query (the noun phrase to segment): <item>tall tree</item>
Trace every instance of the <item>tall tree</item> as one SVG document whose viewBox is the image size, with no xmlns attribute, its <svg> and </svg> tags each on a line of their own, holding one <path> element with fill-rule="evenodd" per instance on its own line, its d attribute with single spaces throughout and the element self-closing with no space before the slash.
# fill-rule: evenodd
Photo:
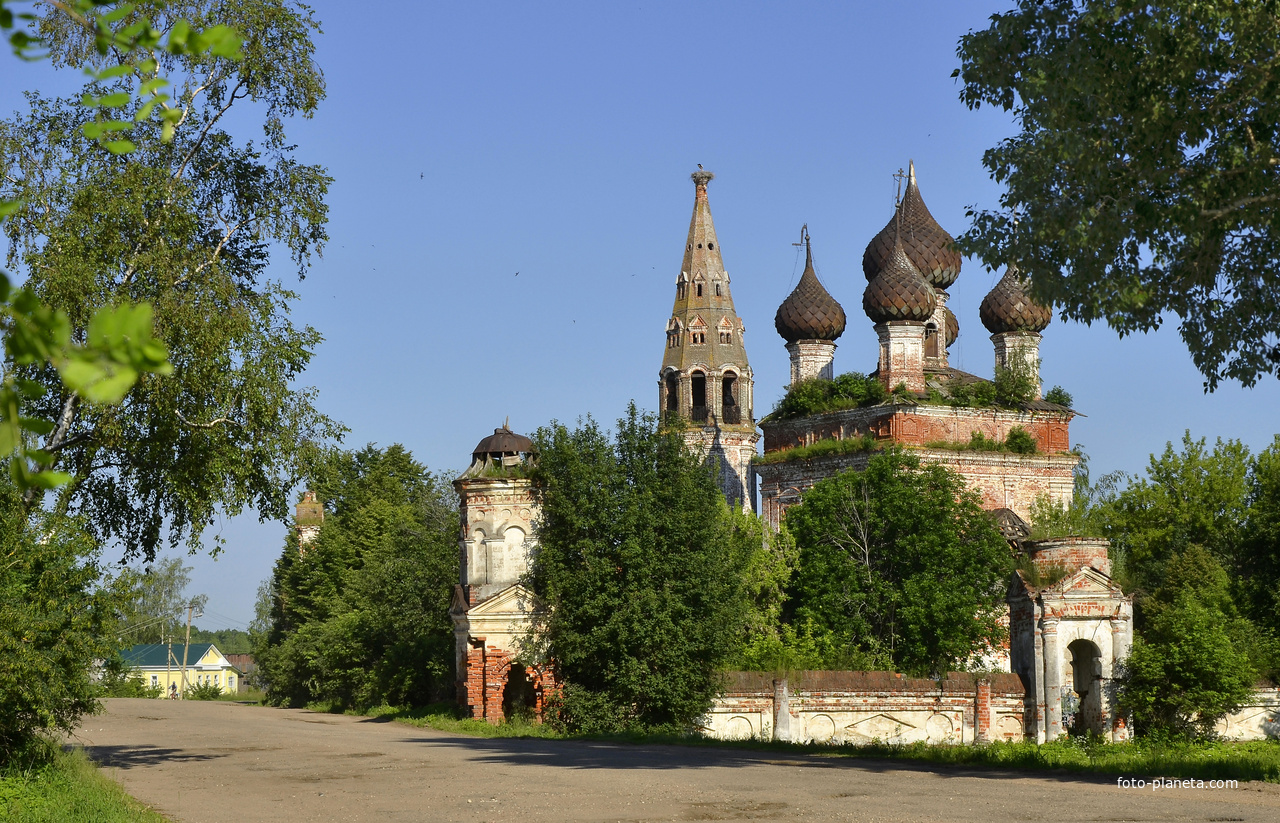
<svg viewBox="0 0 1280 823">
<path fill-rule="evenodd" d="M 191 569 L 179 557 L 158 560 L 144 570 L 124 569 L 113 584 L 123 597 L 119 635 L 124 645 L 165 642 L 167 638 L 181 638 L 186 609 L 193 601 L 203 605 L 205 597 L 192 598 L 187 595 Z"/>
<path fill-rule="evenodd" d="M 995 646 L 1002 637 L 999 618 L 1013 561 L 1008 545 L 963 479 L 943 466 L 921 463 L 917 457 L 898 449 L 872 456 L 865 471 L 848 471 L 814 485 L 787 515 L 786 523 L 799 548 L 798 566 L 789 587 L 791 620 L 851 651 L 850 657 L 920 675 L 937 674 L 971 663 L 984 648 Z"/>
<path fill-rule="evenodd" d="M 1241 529 L 1247 517 L 1250 474 L 1253 462 L 1248 449 L 1239 441 L 1218 439 L 1210 450 L 1204 438 L 1193 439 L 1188 430 L 1183 436 L 1180 453 L 1170 442 L 1159 456 L 1152 454 L 1145 477 L 1130 477 L 1127 487 L 1105 503 L 1106 536 L 1111 537 L 1122 561 L 1117 573 L 1126 588 L 1145 597 L 1164 583 L 1165 566 L 1169 558 L 1195 544 L 1204 548 L 1233 574 L 1239 574 Z"/>
<path fill-rule="evenodd" d="M 115 614 L 116 602 L 112 588 L 100 584 L 97 546 L 76 519 L 43 512 L 28 516 L 22 508 L 19 489 L 0 477 L 0 621 L 0 734 L 0 766 L 8 762 L 41 732 L 71 732 L 81 715 L 93 711 L 97 692 L 91 676 L 91 661 L 110 657 L 115 650 L 105 639 Z"/>
<path fill-rule="evenodd" d="M 318 462 L 310 481 L 327 514 L 316 540 L 302 547 L 291 534 L 276 565 L 270 587 L 270 615 L 260 590 L 259 611 L 252 634 L 260 683 L 266 684 L 271 702 L 290 706 L 321 700 L 340 708 L 366 707 L 384 702 L 396 705 L 419 705 L 441 698 L 452 685 L 454 637 L 448 609 L 459 572 L 456 498 L 447 479 L 431 473 L 398 444 L 382 451 L 371 446 L 355 453 L 334 451 Z"/>
<path fill-rule="evenodd" d="M 542 508 L 528 582 L 545 607 L 535 628 L 533 653 L 548 656 L 567 685 L 560 721 L 577 730 L 689 725 L 708 708 L 717 685 L 717 671 L 737 649 L 749 618 L 743 575 L 752 550 L 761 550 L 760 531 L 732 517 L 710 471 L 687 448 L 679 432 L 659 432 L 654 416 L 639 413 L 633 403 L 611 436 L 589 418 L 571 430 L 557 422 L 539 430 L 534 438 L 540 452 L 534 483 Z"/>
<path fill-rule="evenodd" d="M 1080 322 L 1104 320 L 1121 334 L 1153 330 L 1172 315 L 1209 391 L 1225 378 L 1249 385 L 1280 372 L 1280 270 L 1280 54 L 1280 7 L 1272 0 L 1018 0 L 1012 10 L 992 16 L 990 28 L 963 36 L 959 43 L 961 98 L 973 109 L 985 103 L 1012 112 L 1021 131 L 985 153 L 983 161 L 993 178 L 1007 187 L 996 210 L 975 210 L 973 225 L 959 244 L 994 267 L 1015 259 L 1030 276 L 1036 296 Z"/>
<path fill-rule="evenodd" d="M 294 294 L 267 274 L 270 246 L 287 248 L 299 276 L 323 247 L 328 177 L 322 168 L 297 162 L 283 130 L 288 117 L 310 115 L 324 95 L 323 77 L 314 62 L 311 35 L 318 27 L 309 9 L 284 0 L 200 1 L 174 5 L 141 3 L 133 13 L 146 13 L 164 30 L 183 17 L 201 26 L 216 17 L 244 34 L 244 60 L 237 62 L 215 55 L 165 55 L 127 75 L 100 81 L 102 101 L 123 93 L 113 117 L 137 116 L 148 103 L 128 94 L 158 72 L 173 80 L 172 103 L 179 116 L 159 122 L 141 120 L 129 136 L 136 150 L 120 155 L 81 137 L 82 126 L 103 122 L 103 116 L 75 102 L 29 95 L 30 112 L 0 125 L 0 163 L 5 181 L 2 196 L 20 198 L 29 206 L 3 225 L 10 242 L 9 263 L 26 273 L 27 285 L 48 305 L 67 314 L 74 339 L 81 338 L 98 307 L 142 299 L 153 305 L 156 334 L 168 347 L 174 370 L 170 378 L 144 377 L 119 406 L 92 405 L 36 364 L 21 373 L 47 389 L 33 411 L 56 423 L 42 443 L 58 467 L 76 479 L 57 496 L 56 510 L 87 515 L 98 538 L 121 541 L 127 554 L 152 558 L 167 533 L 169 543 L 199 546 L 201 533 L 219 508 L 233 514 L 251 506 L 265 516 L 283 518 L 308 445 L 336 436 L 341 429 L 313 407 L 314 391 L 294 387 L 320 338 L 313 328 L 296 326 L 286 317 Z M 62 18 L 46 18 L 40 29 L 59 65 L 101 62 L 92 37 Z M 226 127 L 228 113 L 244 100 L 264 111 L 262 144 L 237 139 Z"/>
</svg>

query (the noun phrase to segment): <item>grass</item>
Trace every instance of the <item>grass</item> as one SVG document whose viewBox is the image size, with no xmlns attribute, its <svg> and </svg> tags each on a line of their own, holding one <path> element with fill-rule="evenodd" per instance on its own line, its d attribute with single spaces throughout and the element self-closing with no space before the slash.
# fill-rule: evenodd
<svg viewBox="0 0 1280 823">
<path fill-rule="evenodd" d="M 40 758 L 41 763 L 23 768 L 12 766 L 0 772 L 0 818 L 11 823 L 168 823 L 167 819 L 126 794 L 120 786 L 99 772 L 81 750 L 61 751 L 51 747 L 49 752 Z"/>
<path fill-rule="evenodd" d="M 1038 771 L 1060 769 L 1074 772 L 1106 775 L 1210 780 L 1229 779 L 1244 781 L 1256 780 L 1280 783 L 1280 741 L 1219 742 L 1172 742 L 1137 740 L 1124 743 L 1108 743 L 1078 739 L 1065 739 L 1040 745 L 1031 742 L 995 743 L 983 746 L 875 743 L 857 747 L 832 747 L 835 752 L 852 756 L 909 760 L 934 764 L 1017 769 Z"/>
<path fill-rule="evenodd" d="M 552 730 L 550 726 L 519 718 L 495 725 L 482 720 L 460 718 L 455 702 L 440 702 L 417 708 L 400 708 L 385 706 L 375 707 L 364 712 L 346 712 L 352 714 L 395 721 L 421 728 L 428 728 L 480 737 L 496 738 L 531 737 L 554 739 L 563 737 Z"/>
<path fill-rule="evenodd" d="M 867 436 L 844 439 L 827 439 L 819 440 L 809 445 L 766 453 L 753 459 L 755 464 L 768 464 L 811 459 L 832 455 L 838 455 L 868 452 L 874 450 L 878 444 L 873 436 Z"/>
<path fill-rule="evenodd" d="M 1119 744 L 1075 738 L 1039 745 L 1032 742 L 998 742 L 985 745 L 897 744 L 878 742 L 862 745 L 804 744 L 756 740 L 724 741 L 693 734 L 673 734 L 567 735 L 557 733 L 547 726 L 522 720 L 493 725 L 481 720 L 459 718 L 454 703 L 440 703 L 417 709 L 400 709 L 383 706 L 364 712 L 364 716 L 383 718 L 419 727 L 489 738 L 534 737 L 538 738 L 589 740 L 652 745 L 657 744 L 774 751 L 825 756 L 899 760 L 941 765 L 1038 771 L 1061 770 L 1079 773 L 1136 777 L 1280 782 L 1280 741 L 1216 742 L 1193 742 L 1140 739 Z"/>
</svg>

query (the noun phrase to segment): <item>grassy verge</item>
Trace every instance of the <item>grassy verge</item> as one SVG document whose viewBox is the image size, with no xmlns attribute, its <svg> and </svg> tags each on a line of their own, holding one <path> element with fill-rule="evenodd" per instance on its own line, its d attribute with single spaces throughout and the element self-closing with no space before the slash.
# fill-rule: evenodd
<svg viewBox="0 0 1280 823">
<path fill-rule="evenodd" d="M 483 737 L 533 737 L 549 739 L 605 740 L 619 743 L 685 745 L 736 749 L 763 750 L 827 756 L 898 760 L 930 764 L 1039 771 L 1060 770 L 1090 774 L 1133 777 L 1280 782 L 1280 741 L 1218 742 L 1172 742 L 1141 739 L 1124 743 L 1108 743 L 1097 740 L 1065 739 L 1042 745 L 1027 742 L 960 745 L 871 743 L 866 745 L 802 744 L 758 740 L 724 741 L 691 734 L 562 735 L 546 726 L 521 720 L 495 725 L 480 720 L 459 719 L 453 703 L 441 703 L 418 709 L 374 708 L 363 715 L 444 731 Z"/>
<path fill-rule="evenodd" d="M 100 773 L 80 750 L 67 751 L 52 751 L 40 758 L 38 764 L 25 767 L 12 766 L 0 772 L 0 818 L 11 823 L 167 823 L 167 819 L 146 807 L 125 793 L 121 787 Z"/>
</svg>

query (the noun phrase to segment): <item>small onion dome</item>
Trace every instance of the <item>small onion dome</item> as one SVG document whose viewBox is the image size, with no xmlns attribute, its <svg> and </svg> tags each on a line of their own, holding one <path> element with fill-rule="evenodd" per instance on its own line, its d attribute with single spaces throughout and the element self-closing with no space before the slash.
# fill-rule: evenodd
<svg viewBox="0 0 1280 823">
<path fill-rule="evenodd" d="M 901 243 L 896 242 L 887 264 L 869 283 L 864 293 L 863 302 L 864 311 L 871 320 L 877 323 L 892 321 L 926 321 L 933 313 L 936 306 L 936 296 L 933 289 L 923 278 L 919 270 L 909 259 Z"/>
<path fill-rule="evenodd" d="M 827 292 L 818 279 L 814 270 L 808 238 L 806 234 L 806 265 L 799 282 L 795 288 L 779 307 L 775 316 L 775 327 L 780 336 L 790 344 L 800 340 L 819 340 L 834 341 L 840 337 L 846 327 L 846 315 L 840 304 Z"/>
<path fill-rule="evenodd" d="M 510 456 L 535 452 L 534 445 L 528 437 L 514 433 L 505 425 L 495 429 L 493 434 L 481 440 L 472 453 L 474 458 Z"/>
<path fill-rule="evenodd" d="M 1005 274 L 980 304 L 979 313 L 982 324 L 993 334 L 1021 331 L 1039 332 L 1044 330 L 1052 319 L 1052 311 L 1033 301 L 1029 294 L 1027 282 L 1014 264 L 1010 264 Z"/>
<path fill-rule="evenodd" d="M 954 248 L 954 239 L 933 218 L 919 193 L 912 162 L 904 195 L 892 219 L 869 243 L 864 253 L 863 262 L 864 273 L 869 281 L 886 265 L 893 248 L 895 235 L 900 231 L 901 241 L 908 256 L 927 282 L 936 288 L 946 289 L 955 282 L 960 272 L 962 260 L 960 253 Z"/>
<path fill-rule="evenodd" d="M 949 349 L 954 343 L 958 337 L 959 331 L 959 325 L 958 318 L 949 308 L 945 308 L 945 347 Z"/>
</svg>

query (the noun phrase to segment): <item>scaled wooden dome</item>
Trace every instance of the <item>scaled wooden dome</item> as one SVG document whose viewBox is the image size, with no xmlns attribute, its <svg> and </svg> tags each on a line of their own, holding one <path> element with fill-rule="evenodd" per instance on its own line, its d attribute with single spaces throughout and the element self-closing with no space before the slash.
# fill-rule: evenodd
<svg viewBox="0 0 1280 823">
<path fill-rule="evenodd" d="M 818 279 L 813 267 L 811 254 L 806 236 L 806 265 L 799 282 L 795 288 L 779 307 L 775 316 L 775 327 L 781 337 L 789 343 L 805 340 L 819 340 L 834 341 L 840 337 L 846 326 L 846 315 L 842 307 L 827 291 Z"/>
<path fill-rule="evenodd" d="M 905 194 L 892 219 L 869 243 L 864 253 L 863 262 L 864 273 L 869 280 L 886 265 L 892 253 L 896 233 L 900 232 L 901 241 L 908 256 L 927 282 L 936 288 L 947 289 L 957 280 L 961 267 L 962 257 L 954 247 L 954 239 L 934 219 L 924 203 L 917 186 L 912 163 Z"/>
<path fill-rule="evenodd" d="M 958 319 L 950 308 L 945 308 L 945 347 L 949 349 L 954 343 L 958 337 L 959 329 L 959 324 Z"/>
<path fill-rule="evenodd" d="M 886 266 L 871 279 L 864 293 L 863 300 L 864 311 L 871 320 L 877 323 L 893 321 L 924 321 L 931 317 L 936 306 L 936 296 L 932 288 L 906 254 L 902 245 L 899 241 L 894 246 Z"/>
<path fill-rule="evenodd" d="M 993 334 L 1022 331 L 1042 332 L 1052 320 L 1052 311 L 1033 301 L 1029 294 L 1028 283 L 1014 264 L 1010 264 L 1005 274 L 981 303 L 979 313 L 982 324 Z"/>
</svg>

